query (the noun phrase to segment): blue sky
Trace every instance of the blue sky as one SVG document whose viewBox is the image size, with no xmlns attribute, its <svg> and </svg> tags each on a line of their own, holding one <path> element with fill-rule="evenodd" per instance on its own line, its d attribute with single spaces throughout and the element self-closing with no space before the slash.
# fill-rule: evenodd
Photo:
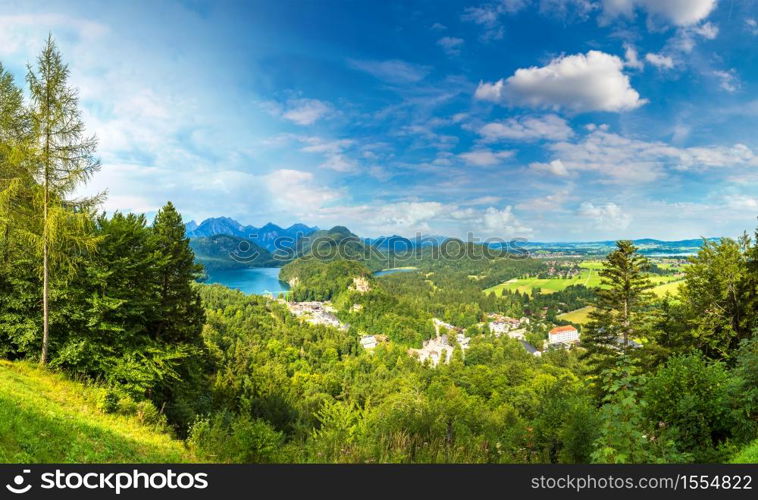
<svg viewBox="0 0 758 500">
<path fill-rule="evenodd" d="M 740 234 L 755 227 L 758 214 L 758 63 L 758 4 L 751 0 L 506 0 L 483 2 L 375 2 L 321 1 L 172 2 L 0 1 L 0 61 L 23 82 L 26 64 L 35 58 L 47 33 L 52 31 L 71 70 L 89 130 L 98 136 L 103 169 L 82 192 L 109 191 L 104 209 L 152 213 L 170 198 L 189 220 L 225 215 L 247 224 L 302 222 L 323 227 L 341 224 L 364 236 L 430 234 L 520 237 L 544 241 L 653 237 L 669 239 Z"/>
</svg>

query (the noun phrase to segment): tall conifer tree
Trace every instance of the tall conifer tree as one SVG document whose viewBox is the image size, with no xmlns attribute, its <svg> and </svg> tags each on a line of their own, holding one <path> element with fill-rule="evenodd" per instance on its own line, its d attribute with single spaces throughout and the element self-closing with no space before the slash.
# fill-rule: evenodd
<svg viewBox="0 0 758 500">
<path fill-rule="evenodd" d="M 34 173 L 42 192 L 37 203 L 41 217 L 41 232 L 36 241 L 36 245 L 41 254 L 43 333 L 40 363 L 47 364 L 49 347 L 49 323 L 51 275 L 56 271 L 73 265 L 70 256 L 72 249 L 93 248 L 96 241 L 88 235 L 87 226 L 91 223 L 90 211 L 97 202 L 97 198 L 74 200 L 69 198 L 76 188 L 86 181 L 99 169 L 100 163 L 95 157 L 96 141 L 95 137 L 86 137 L 84 124 L 80 117 L 77 91 L 68 85 L 69 69 L 64 63 L 53 39 L 50 35 L 37 61 L 36 71 L 29 65 L 27 76 L 31 100 L 30 119 L 35 142 Z"/>
</svg>

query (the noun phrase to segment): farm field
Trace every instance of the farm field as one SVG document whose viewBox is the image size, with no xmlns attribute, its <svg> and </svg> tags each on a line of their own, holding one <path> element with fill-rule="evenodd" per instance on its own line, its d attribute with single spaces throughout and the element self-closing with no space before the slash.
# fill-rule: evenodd
<svg viewBox="0 0 758 500">
<path fill-rule="evenodd" d="M 597 259 L 580 262 L 579 267 L 583 269 L 579 276 L 568 278 L 529 278 L 513 279 L 486 289 L 485 293 L 495 292 L 498 296 L 502 294 L 503 290 L 516 291 L 530 295 L 535 288 L 540 289 L 540 293 L 548 294 L 560 291 L 572 285 L 582 285 L 589 288 L 600 287 L 601 281 L 598 272 L 602 267 L 602 262 Z M 649 279 L 655 286 L 652 291 L 658 296 L 662 296 L 669 292 L 676 295 L 678 285 L 673 284 L 682 280 L 682 275 L 650 275 Z"/>
<path fill-rule="evenodd" d="M 557 318 L 563 320 L 568 321 L 572 323 L 579 324 L 586 324 L 589 320 L 589 315 L 592 310 L 594 310 L 594 306 L 586 306 L 579 309 L 558 315 Z"/>
</svg>

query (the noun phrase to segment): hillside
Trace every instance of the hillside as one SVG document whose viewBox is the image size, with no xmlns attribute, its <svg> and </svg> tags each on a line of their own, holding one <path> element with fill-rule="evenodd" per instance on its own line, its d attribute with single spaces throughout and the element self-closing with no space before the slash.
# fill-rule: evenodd
<svg viewBox="0 0 758 500">
<path fill-rule="evenodd" d="M 202 264 L 207 271 L 242 269 L 257 267 L 280 266 L 269 251 L 253 242 L 239 237 L 227 235 L 215 235 L 210 237 L 195 238 L 190 240 L 190 246 L 195 254 L 196 260 Z"/>
<path fill-rule="evenodd" d="M 389 261 L 382 252 L 366 243 L 344 226 L 336 226 L 328 230 L 320 230 L 300 239 L 295 248 L 297 257 L 313 258 L 320 261 L 349 260 L 363 263 L 372 271 L 378 271 L 389 267 Z"/>
<path fill-rule="evenodd" d="M 40 369 L 29 363 L 0 361 L 0 463 L 110 463 L 189 462 L 198 460 L 184 448 L 183 442 L 174 439 L 155 425 L 140 422 L 139 412 L 135 409 L 133 415 L 106 414 L 98 409 L 97 399 L 102 400 L 103 389 L 67 380 L 63 375 Z"/>
</svg>

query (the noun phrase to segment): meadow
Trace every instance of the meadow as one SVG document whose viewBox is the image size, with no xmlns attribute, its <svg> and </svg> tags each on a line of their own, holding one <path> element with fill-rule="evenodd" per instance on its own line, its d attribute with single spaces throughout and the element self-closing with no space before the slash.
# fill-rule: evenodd
<svg viewBox="0 0 758 500">
<path fill-rule="evenodd" d="M 107 390 L 92 383 L 83 383 L 71 380 L 60 374 L 27 362 L 12 362 L 0 360 L 0 463 L 167 463 L 196 462 L 197 458 L 189 452 L 182 441 L 172 438 L 165 425 L 161 425 L 159 415 L 149 411 L 150 406 L 135 404 L 130 408 L 123 402 L 117 406 L 109 407 Z"/>
</svg>

